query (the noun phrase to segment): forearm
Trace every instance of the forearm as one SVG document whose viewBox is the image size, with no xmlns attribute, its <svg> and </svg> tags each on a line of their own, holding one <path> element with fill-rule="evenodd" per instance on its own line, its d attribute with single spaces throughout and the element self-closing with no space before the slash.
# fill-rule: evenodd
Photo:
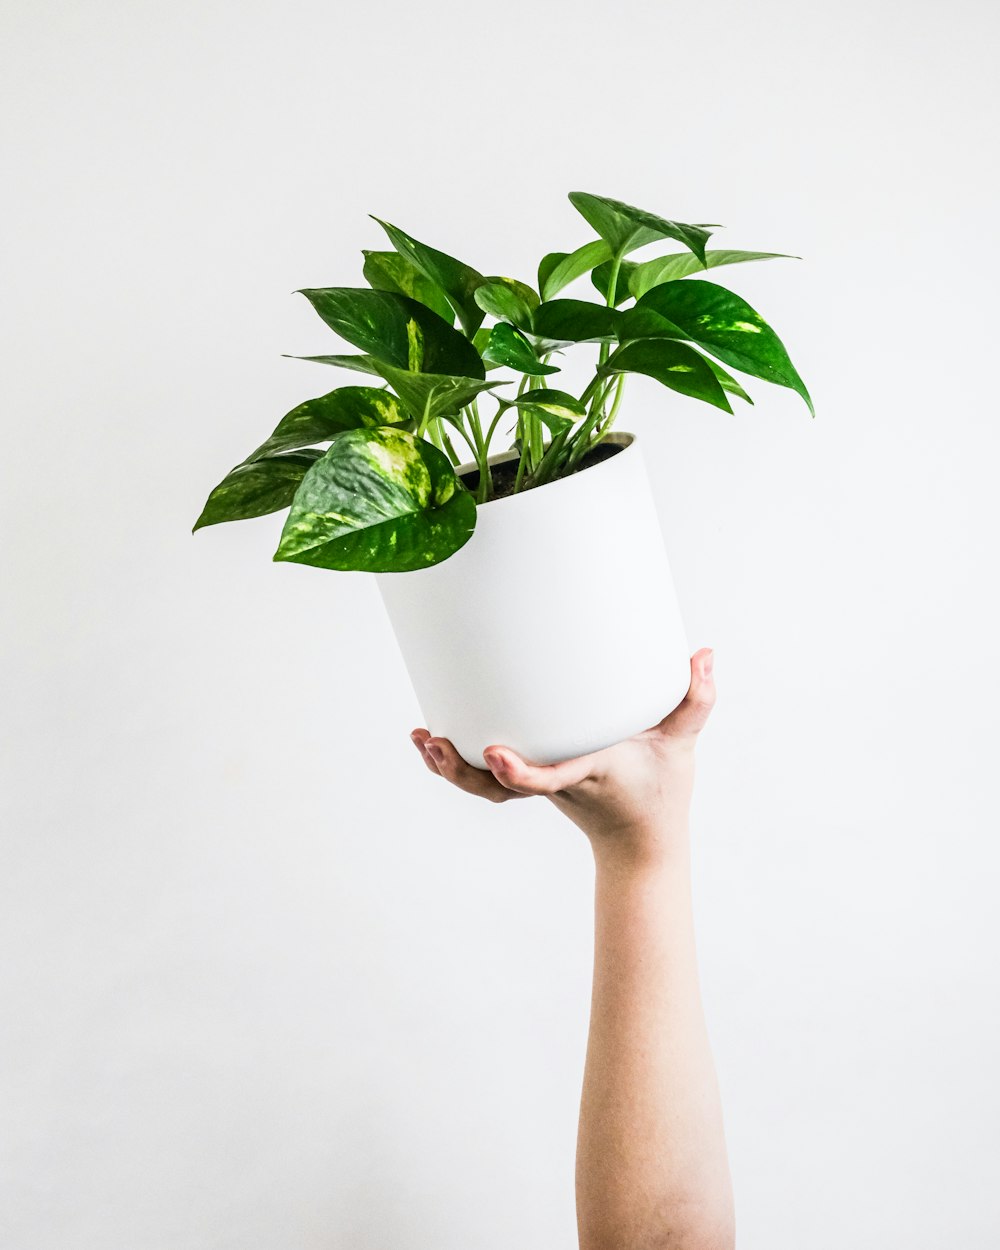
<svg viewBox="0 0 1000 1250">
<path fill-rule="evenodd" d="M 592 1010 L 580 1118 L 577 1159 L 577 1206 L 581 1250 L 728 1250 L 733 1244 L 732 1200 L 719 1097 L 700 998 L 692 917 L 687 830 L 672 830 L 653 839 L 660 852 L 643 860 L 621 855 L 595 840 L 595 948 Z"/>
</svg>

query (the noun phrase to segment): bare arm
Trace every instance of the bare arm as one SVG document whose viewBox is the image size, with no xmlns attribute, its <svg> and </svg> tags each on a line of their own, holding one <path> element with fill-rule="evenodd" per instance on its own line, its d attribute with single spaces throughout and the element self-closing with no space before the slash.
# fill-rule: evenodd
<svg viewBox="0 0 1000 1250">
<path fill-rule="evenodd" d="M 595 942 L 593 997 L 577 1147 L 577 1211 L 581 1250 L 730 1250 L 734 1243 L 732 1197 L 718 1091 L 700 999 L 691 906 L 688 815 L 694 772 L 694 744 L 715 700 L 709 650 L 693 657 L 691 687 L 684 703 L 660 724 L 612 748 L 549 767 L 531 766 L 505 746 L 486 751 L 491 772 L 470 768 L 447 741 L 416 730 L 413 737 L 429 768 L 466 790 L 497 801 L 528 795 L 545 795 L 588 835 L 595 855 Z"/>
</svg>

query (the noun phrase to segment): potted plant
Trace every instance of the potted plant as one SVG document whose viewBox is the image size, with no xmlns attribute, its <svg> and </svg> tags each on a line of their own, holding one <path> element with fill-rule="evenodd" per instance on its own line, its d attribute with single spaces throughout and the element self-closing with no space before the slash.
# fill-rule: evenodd
<svg viewBox="0 0 1000 1250">
<path fill-rule="evenodd" d="M 671 391 L 731 412 L 731 398 L 753 402 L 731 370 L 794 389 L 813 411 L 808 392 L 775 332 L 740 296 L 701 275 L 708 270 L 780 254 L 708 249 L 709 227 L 676 222 L 604 197 L 574 192 L 568 198 L 598 236 L 569 253 L 548 253 L 539 265 L 536 285 L 479 271 L 381 221 L 393 250 L 364 252 L 365 287 L 302 290 L 323 321 L 359 353 L 303 358 L 366 375 L 363 385 L 345 385 L 298 405 L 212 492 L 194 528 L 289 509 L 273 559 L 375 574 L 428 726 L 480 767 L 485 745 L 505 743 L 544 764 L 605 746 L 657 721 L 680 701 L 689 685 L 688 648 L 639 443 L 615 428 L 628 374 L 645 374 Z M 592 377 L 576 394 L 553 383 L 566 349 L 582 344 L 596 355 Z M 601 300 L 566 298 L 560 292 L 588 274 Z M 653 242 L 677 246 L 642 263 L 628 257 Z M 500 428 L 514 436 L 509 450 L 491 454 Z"/>
</svg>

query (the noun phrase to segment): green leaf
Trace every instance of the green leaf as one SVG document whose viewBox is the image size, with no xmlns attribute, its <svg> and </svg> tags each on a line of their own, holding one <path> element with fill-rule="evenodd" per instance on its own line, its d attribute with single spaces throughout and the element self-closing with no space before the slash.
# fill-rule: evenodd
<svg viewBox="0 0 1000 1250">
<path fill-rule="evenodd" d="M 703 261 L 710 232 L 700 226 L 675 222 L 615 200 L 586 193 L 574 192 L 568 196 L 574 206 L 609 246 L 613 255 L 622 256 L 650 242 L 663 238 L 671 238 L 680 242 Z"/>
<path fill-rule="evenodd" d="M 705 401 L 728 412 L 732 412 L 732 408 L 720 383 L 708 361 L 691 347 L 672 339 L 644 339 L 620 346 L 598 371 L 602 376 L 617 373 L 639 373 L 653 378 L 673 390 Z"/>
<path fill-rule="evenodd" d="M 530 287 L 514 279 L 494 276 L 489 278 L 475 291 L 475 299 L 481 309 L 499 320 L 508 321 L 522 330 L 530 328 L 531 312 L 539 305 L 539 297 Z M 478 341 L 478 330 L 473 341 Z"/>
<path fill-rule="evenodd" d="M 535 311 L 532 318 L 532 334 L 540 339 L 539 349 L 544 352 L 576 342 L 591 342 L 610 341 L 615 338 L 617 313 L 612 309 L 586 301 L 565 299 L 543 302 Z"/>
<path fill-rule="evenodd" d="M 725 288 L 703 280 L 692 279 L 687 281 L 668 282 L 655 287 L 644 295 L 636 306 L 638 310 L 649 309 L 665 317 L 684 332 L 689 338 L 726 364 L 743 372 L 795 390 L 814 413 L 810 396 L 778 336 L 757 312 L 740 297 Z"/>
<path fill-rule="evenodd" d="M 385 231 L 397 252 L 411 263 L 443 292 L 456 312 L 466 334 L 471 336 L 483 321 L 483 312 L 475 302 L 474 293 L 485 279 L 478 271 L 448 255 L 417 241 L 393 225 L 374 217 Z"/>
<path fill-rule="evenodd" d="M 285 354 L 286 358 L 339 367 L 372 375 L 379 376 L 378 372 L 371 357 L 363 355 L 332 355 L 298 356 L 290 354 Z"/>
<path fill-rule="evenodd" d="M 468 340 L 429 308 L 415 300 L 395 293 L 361 288 L 327 288 L 302 290 L 323 320 L 347 341 L 367 354 L 400 368 L 431 372 L 460 374 L 466 376 L 484 376 L 479 354 Z"/>
<path fill-rule="evenodd" d="M 289 506 L 306 472 L 324 453 L 317 449 L 264 458 L 235 467 L 211 492 L 201 514 L 193 527 L 194 531 L 209 525 L 261 516 Z"/>
<path fill-rule="evenodd" d="M 616 322 L 616 332 L 620 343 L 642 339 L 653 338 L 657 339 L 668 338 L 683 340 L 690 338 L 688 334 L 648 307 L 638 306 L 619 312 Z"/>
<path fill-rule="evenodd" d="M 371 361 L 374 370 L 390 384 L 414 418 L 421 419 L 426 414 L 430 417 L 452 417 L 481 393 L 507 383 L 500 381 L 491 382 L 462 376 L 415 373 L 398 369 L 379 361 Z"/>
<path fill-rule="evenodd" d="M 724 390 L 739 397 L 752 406 L 754 405 L 754 401 L 739 382 L 720 365 L 709 357 L 704 357 L 706 362 L 712 370 Z"/>
<path fill-rule="evenodd" d="M 622 261 L 620 267 L 616 283 L 616 291 L 613 303 L 616 308 L 632 296 L 629 287 L 631 274 L 638 267 L 634 262 Z M 607 261 L 595 269 L 591 275 L 592 283 L 607 301 L 613 261 Z"/>
<path fill-rule="evenodd" d="M 540 361 L 533 348 L 523 334 L 513 326 L 501 321 L 492 328 L 487 344 L 482 353 L 483 360 L 510 367 L 524 374 L 535 376 L 550 374 L 559 371 L 557 366 L 547 365 Z"/>
<path fill-rule="evenodd" d="M 689 253 L 672 254 L 632 266 L 629 287 L 632 294 L 638 299 L 655 286 L 665 282 L 675 280 L 716 267 L 738 263 L 778 258 L 799 258 L 780 254 L 746 251 L 716 249 L 705 251 L 705 264 Z"/>
<path fill-rule="evenodd" d="M 273 558 L 325 568 L 386 572 L 411 571 L 438 563 L 462 547 L 472 535 L 477 517 L 474 497 L 459 483 L 446 456 L 429 442 L 397 429 L 353 430 L 341 436 L 302 479 Z"/>
<path fill-rule="evenodd" d="M 450 325 L 454 323 L 454 312 L 443 292 L 407 259 L 395 252 L 363 250 L 364 260 L 363 275 L 372 288 L 408 296 L 428 306 Z"/>
<path fill-rule="evenodd" d="M 585 244 L 571 253 L 556 252 L 546 255 L 540 263 L 538 272 L 539 290 L 543 301 L 550 299 L 572 282 L 611 258 L 611 249 L 602 238 Z"/>
<path fill-rule="evenodd" d="M 565 392 L 550 388 L 540 388 L 526 391 L 510 401 L 502 401 L 505 407 L 530 407 L 564 419 L 571 422 L 586 415 L 587 408 L 579 400 Z"/>
<path fill-rule="evenodd" d="M 327 441 L 349 429 L 398 424 L 408 419 L 396 397 L 386 390 L 373 387 L 347 386 L 300 404 L 283 417 L 270 437 L 246 459 L 245 464 L 279 452 Z"/>
</svg>

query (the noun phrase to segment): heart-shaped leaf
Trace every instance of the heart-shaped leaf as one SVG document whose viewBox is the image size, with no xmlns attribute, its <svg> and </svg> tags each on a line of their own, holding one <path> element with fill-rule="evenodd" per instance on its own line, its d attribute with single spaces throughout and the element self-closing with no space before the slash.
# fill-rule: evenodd
<svg viewBox="0 0 1000 1250">
<path fill-rule="evenodd" d="M 575 280 L 611 258 L 611 249 L 603 239 L 590 241 L 571 253 L 556 252 L 548 254 L 540 262 L 538 272 L 539 290 L 543 301 L 552 299 L 557 293 Z"/>
<path fill-rule="evenodd" d="M 454 309 L 466 334 L 471 336 L 483 321 L 483 312 L 475 302 L 474 293 L 484 280 L 483 275 L 471 267 L 442 252 L 418 241 L 393 225 L 375 217 L 386 233 L 395 249 L 438 287 L 445 295 Z"/>
<path fill-rule="evenodd" d="M 689 253 L 680 253 L 658 258 L 631 266 L 629 290 L 638 299 L 655 286 L 665 282 L 675 280 L 719 266 L 778 258 L 799 258 L 780 254 L 735 250 L 715 249 L 705 251 L 705 264 Z"/>
<path fill-rule="evenodd" d="M 574 206 L 609 246 L 613 255 L 622 256 L 648 243 L 663 238 L 671 238 L 680 242 L 704 262 L 705 248 L 710 232 L 701 226 L 675 222 L 615 200 L 586 193 L 574 192 L 568 196 Z"/>
<path fill-rule="evenodd" d="M 637 268 L 635 263 L 622 260 L 617 277 L 615 296 L 612 306 L 617 307 L 632 296 L 629 285 L 632 272 Z M 612 266 L 613 262 L 608 261 L 595 268 L 591 275 L 591 279 L 593 284 L 607 301 L 608 297 Z"/>
<path fill-rule="evenodd" d="M 492 328 L 488 341 L 482 353 L 483 360 L 510 367 L 524 374 L 535 376 L 547 375 L 559 371 L 557 367 L 544 364 L 538 357 L 530 343 L 520 331 L 505 322 L 500 322 Z"/>
<path fill-rule="evenodd" d="M 391 572 L 416 570 L 438 563 L 462 547 L 472 535 L 477 515 L 474 498 L 458 481 L 445 455 L 430 443 L 398 429 L 353 430 L 341 436 L 303 478 L 295 497 L 274 558 L 325 568 Z"/>
<path fill-rule="evenodd" d="M 670 338 L 685 340 L 689 338 L 688 334 L 649 307 L 637 306 L 620 312 L 616 321 L 616 331 L 619 342 L 623 343 L 642 339 L 653 338 L 657 339 Z"/>
<path fill-rule="evenodd" d="M 468 340 L 429 308 L 415 300 L 395 293 L 361 288 L 327 288 L 302 291 L 323 320 L 343 338 L 369 355 L 399 368 L 421 371 L 458 374 L 472 377 L 484 375 L 479 354 Z"/>
<path fill-rule="evenodd" d="M 565 299 L 543 302 L 535 311 L 532 318 L 532 333 L 541 342 L 535 344 L 544 352 L 576 342 L 597 342 L 614 340 L 616 330 L 616 311 L 587 301 Z"/>
<path fill-rule="evenodd" d="M 639 373 L 653 378 L 675 391 L 705 401 L 728 412 L 733 411 L 720 382 L 708 361 L 697 351 L 685 344 L 672 339 L 644 339 L 624 344 L 612 353 L 605 365 L 597 371 L 604 376 L 617 373 Z"/>
<path fill-rule="evenodd" d="M 327 441 L 349 429 L 398 424 L 407 421 L 407 415 L 396 397 L 386 390 L 373 387 L 347 386 L 300 404 L 283 417 L 270 437 L 246 459 L 248 463 L 279 452 Z"/>
<path fill-rule="evenodd" d="M 234 468 L 212 491 L 193 529 L 230 521 L 262 516 L 289 506 L 306 472 L 324 453 L 317 449 L 263 458 Z"/>
<path fill-rule="evenodd" d="M 432 309 L 450 325 L 454 323 L 454 311 L 444 293 L 406 258 L 393 251 L 363 250 L 364 260 L 363 275 L 373 289 L 388 291 L 410 297 Z"/>
<path fill-rule="evenodd" d="M 743 372 L 792 389 L 803 398 L 810 410 L 814 411 L 810 396 L 778 336 L 757 312 L 740 297 L 727 289 L 703 280 L 691 279 L 664 283 L 648 291 L 636 306 L 637 310 L 648 309 L 667 318 L 690 338 L 724 363 Z"/>
<path fill-rule="evenodd" d="M 532 310 L 539 305 L 539 297 L 530 287 L 514 279 L 501 277 L 489 277 L 475 292 L 476 302 L 483 311 L 499 320 L 507 321 L 523 330 L 530 328 Z"/>
</svg>

